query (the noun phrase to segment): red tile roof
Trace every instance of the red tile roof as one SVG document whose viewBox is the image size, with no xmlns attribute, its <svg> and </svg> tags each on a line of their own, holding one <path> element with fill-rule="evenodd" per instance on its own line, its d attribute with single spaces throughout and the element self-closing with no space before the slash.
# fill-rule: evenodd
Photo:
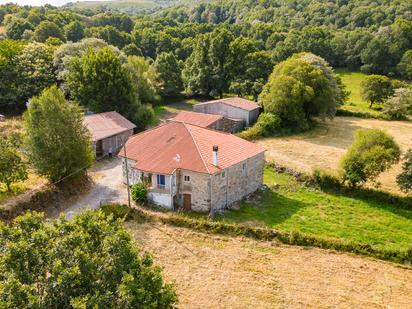
<svg viewBox="0 0 412 309">
<path fill-rule="evenodd" d="M 89 115 L 85 115 L 84 122 L 92 135 L 93 141 L 101 140 L 102 139 L 119 134 L 128 130 L 134 129 L 136 126 L 131 122 L 113 110 L 112 112 L 108 112 Z"/>
<path fill-rule="evenodd" d="M 158 173 L 171 174 L 178 168 L 202 173 L 213 174 L 219 171 L 256 155 L 265 151 L 261 146 L 247 141 L 233 135 L 184 123 L 176 122 L 171 122 L 133 136 L 126 142 L 127 158 L 137 161 L 133 167 L 142 171 Z M 218 158 L 219 156 L 219 167 L 213 166 L 212 149 L 215 144 L 219 147 Z M 118 154 L 124 158 L 124 148 Z"/>
<path fill-rule="evenodd" d="M 169 119 L 172 121 L 182 122 L 202 127 L 207 127 L 214 123 L 220 119 L 224 117 L 223 116 L 211 114 L 207 114 L 188 111 L 183 111 L 178 114 L 173 118 Z"/>
<path fill-rule="evenodd" d="M 228 105 L 239 108 L 244 110 L 251 111 L 259 108 L 259 106 L 256 102 L 245 99 L 238 97 L 230 97 L 232 98 L 228 98 L 216 100 L 200 103 L 197 105 L 216 103 L 220 103 Z"/>
</svg>

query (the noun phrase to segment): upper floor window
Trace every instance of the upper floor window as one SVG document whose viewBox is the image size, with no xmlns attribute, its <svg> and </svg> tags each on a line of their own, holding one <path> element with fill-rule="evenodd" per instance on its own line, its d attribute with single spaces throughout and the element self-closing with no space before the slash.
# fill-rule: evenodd
<svg viewBox="0 0 412 309">
<path fill-rule="evenodd" d="M 247 173 L 247 166 L 246 162 L 242 164 L 242 171 L 244 175 Z"/>
<path fill-rule="evenodd" d="M 184 181 L 186 182 L 190 182 L 190 176 L 186 175 L 184 177 Z"/>
<path fill-rule="evenodd" d="M 225 178 L 226 174 L 224 170 L 221 175 L 222 175 L 222 178 Z"/>
</svg>

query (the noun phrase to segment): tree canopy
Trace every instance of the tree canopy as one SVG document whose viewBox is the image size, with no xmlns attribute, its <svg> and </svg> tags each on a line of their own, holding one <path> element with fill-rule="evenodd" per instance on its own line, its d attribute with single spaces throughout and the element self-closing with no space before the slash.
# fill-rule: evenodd
<svg viewBox="0 0 412 309">
<path fill-rule="evenodd" d="M 122 226 L 122 221 L 107 217 L 101 211 L 95 212 L 89 211 L 68 220 L 63 216 L 47 222 L 40 213 L 29 212 L 15 219 L 11 225 L 0 224 L 0 245 L 2 249 L 0 253 L 0 301 L 2 308 L 171 308 L 176 302 L 176 295 L 171 285 L 164 283 L 160 270 L 154 266 L 150 256 L 140 254 L 126 231 Z"/>
</svg>

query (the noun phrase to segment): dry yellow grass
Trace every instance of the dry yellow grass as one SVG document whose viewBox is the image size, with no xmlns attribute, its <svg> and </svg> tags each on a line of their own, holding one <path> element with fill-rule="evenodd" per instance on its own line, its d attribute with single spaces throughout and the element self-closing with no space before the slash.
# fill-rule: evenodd
<svg viewBox="0 0 412 309">
<path fill-rule="evenodd" d="M 385 121 L 373 119 L 366 119 L 351 117 L 337 117 L 332 121 L 328 121 L 308 133 L 300 135 L 278 138 L 266 138 L 257 142 L 267 149 L 266 156 L 267 159 L 288 167 L 305 171 L 311 171 L 316 167 L 334 170 L 338 170 L 339 160 L 353 141 L 353 134 L 356 129 L 361 128 L 379 128 L 384 130 L 393 136 L 400 146 L 403 151 L 412 147 L 412 122 L 400 121 Z M 378 180 L 382 185 L 382 189 L 393 192 L 399 192 L 395 180 L 396 176 L 400 171 L 400 163 L 389 171 L 381 175 Z"/>
<path fill-rule="evenodd" d="M 412 308 L 411 298 L 412 292 L 412 270 L 386 262 L 318 249 L 282 245 L 272 242 L 257 241 L 241 237 L 228 237 L 202 233 L 183 228 L 179 228 L 153 223 L 139 224 L 135 222 L 128 222 L 126 227 L 143 250 L 151 252 L 154 256 L 155 263 L 163 268 L 166 280 L 175 282 L 178 295 L 180 308 Z"/>
</svg>

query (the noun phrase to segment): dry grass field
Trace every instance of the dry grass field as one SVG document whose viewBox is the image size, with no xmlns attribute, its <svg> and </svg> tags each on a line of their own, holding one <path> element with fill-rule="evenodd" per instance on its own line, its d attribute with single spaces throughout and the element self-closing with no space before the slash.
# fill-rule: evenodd
<svg viewBox="0 0 412 309">
<path fill-rule="evenodd" d="M 336 117 L 334 120 L 321 124 L 313 130 L 304 134 L 279 138 L 266 138 L 257 142 L 267 149 L 266 156 L 267 160 L 274 161 L 279 164 L 299 170 L 310 172 L 316 167 L 326 169 L 337 170 L 339 165 L 339 160 L 353 141 L 353 134 L 356 129 L 361 128 L 379 128 L 384 130 L 393 136 L 400 146 L 403 151 L 412 147 L 412 122 L 400 121 L 387 121 L 372 119 L 366 119 L 351 117 Z M 395 182 L 396 175 L 400 172 L 400 164 L 380 176 L 379 181 L 383 190 L 394 192 L 399 192 Z"/>
<path fill-rule="evenodd" d="M 241 237 L 231 237 L 195 232 L 189 229 L 173 227 L 154 223 L 139 224 L 135 222 L 127 222 L 126 227 L 143 250 L 153 253 L 156 264 L 162 267 L 167 281 L 175 282 L 179 300 L 179 308 L 406 308 L 412 308 L 410 297 L 412 293 L 412 269 L 406 269 L 391 263 L 313 248 L 306 248 L 295 246 L 287 246 L 272 242 L 257 241 Z"/>
</svg>

